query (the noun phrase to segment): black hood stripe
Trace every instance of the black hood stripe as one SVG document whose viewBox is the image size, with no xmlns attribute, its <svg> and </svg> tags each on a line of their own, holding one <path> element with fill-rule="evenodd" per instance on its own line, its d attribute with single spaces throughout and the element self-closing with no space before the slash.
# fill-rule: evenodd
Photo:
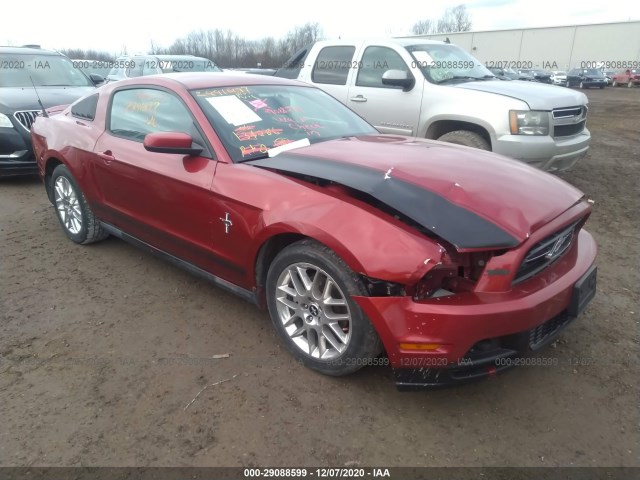
<svg viewBox="0 0 640 480">
<path fill-rule="evenodd" d="M 454 204 L 445 198 L 425 189 L 374 169 L 315 157 L 282 153 L 273 158 L 250 161 L 245 163 L 252 165 L 285 173 L 305 175 L 338 183 L 370 195 L 411 219 L 437 236 L 461 249 L 492 248 L 512 248 L 520 243 L 515 237 L 493 223 L 472 212 Z"/>
</svg>

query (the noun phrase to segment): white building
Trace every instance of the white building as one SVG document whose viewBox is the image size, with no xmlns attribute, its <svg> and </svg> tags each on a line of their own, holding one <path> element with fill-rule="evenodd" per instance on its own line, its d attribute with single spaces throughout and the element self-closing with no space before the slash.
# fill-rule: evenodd
<svg viewBox="0 0 640 480">
<path fill-rule="evenodd" d="M 426 38 L 443 41 L 448 38 L 451 43 L 460 46 L 489 67 L 540 68 L 551 70 L 567 70 L 574 67 L 589 68 L 602 68 L 606 70 L 619 70 L 629 68 L 640 68 L 640 21 L 610 23 L 485 31 L 413 36 L 417 38 Z"/>
</svg>

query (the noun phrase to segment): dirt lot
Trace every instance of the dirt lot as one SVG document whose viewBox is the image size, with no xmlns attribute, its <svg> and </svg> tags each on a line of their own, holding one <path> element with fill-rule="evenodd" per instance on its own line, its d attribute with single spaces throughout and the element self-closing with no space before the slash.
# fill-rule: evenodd
<svg viewBox="0 0 640 480">
<path fill-rule="evenodd" d="M 95 466 L 284 466 L 290 465 L 379 466 L 636 466 L 640 465 L 638 399 L 639 307 L 640 89 L 588 90 L 593 145 L 589 155 L 574 171 L 562 176 L 592 197 L 596 208 L 587 226 L 599 242 L 599 293 L 586 312 L 542 355 L 559 359 L 557 367 L 520 367 L 493 380 L 437 392 L 397 393 L 388 368 L 369 368 L 347 378 L 327 378 L 297 365 L 280 345 L 265 312 L 115 238 L 83 248 L 65 239 L 38 179 L 0 181 L 0 465 Z M 236 376 L 227 382 L 207 388 L 186 408 L 203 386 Z M 228 352 L 229 358 L 210 358 Z"/>
</svg>

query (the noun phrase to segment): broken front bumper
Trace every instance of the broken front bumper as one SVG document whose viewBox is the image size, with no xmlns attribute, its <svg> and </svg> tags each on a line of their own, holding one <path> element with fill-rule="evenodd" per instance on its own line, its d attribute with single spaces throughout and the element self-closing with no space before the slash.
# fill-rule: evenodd
<svg viewBox="0 0 640 480">
<path fill-rule="evenodd" d="M 575 318 L 579 315 L 595 294 L 596 270 L 594 265 L 597 249 L 591 234 L 583 230 L 579 234 L 577 244 L 566 256 L 533 278 L 515 285 L 509 292 L 490 293 L 474 292 L 436 299 L 428 302 L 416 302 L 407 297 L 355 297 L 382 339 L 400 389 L 433 388 L 489 377 L 518 364 L 518 360 L 542 348 L 550 342 Z M 438 347 L 422 350 L 406 350 L 405 344 L 420 344 Z"/>
</svg>

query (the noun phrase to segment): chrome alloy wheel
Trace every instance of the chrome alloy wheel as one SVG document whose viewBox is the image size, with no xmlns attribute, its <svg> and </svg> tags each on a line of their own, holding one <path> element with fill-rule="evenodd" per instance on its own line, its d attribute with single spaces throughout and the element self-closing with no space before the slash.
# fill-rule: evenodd
<svg viewBox="0 0 640 480">
<path fill-rule="evenodd" d="M 278 316 L 288 336 L 297 347 L 310 357 L 321 360 L 330 360 L 338 357 L 346 350 L 351 338 L 351 315 L 345 295 L 332 277 L 316 266 L 306 263 L 296 263 L 283 270 L 278 279 L 275 293 Z"/>
<path fill-rule="evenodd" d="M 55 203 L 58 214 L 65 228 L 72 234 L 78 234 L 82 228 L 82 213 L 78 197 L 73 187 L 67 178 L 60 176 L 56 179 L 54 187 Z"/>
</svg>

